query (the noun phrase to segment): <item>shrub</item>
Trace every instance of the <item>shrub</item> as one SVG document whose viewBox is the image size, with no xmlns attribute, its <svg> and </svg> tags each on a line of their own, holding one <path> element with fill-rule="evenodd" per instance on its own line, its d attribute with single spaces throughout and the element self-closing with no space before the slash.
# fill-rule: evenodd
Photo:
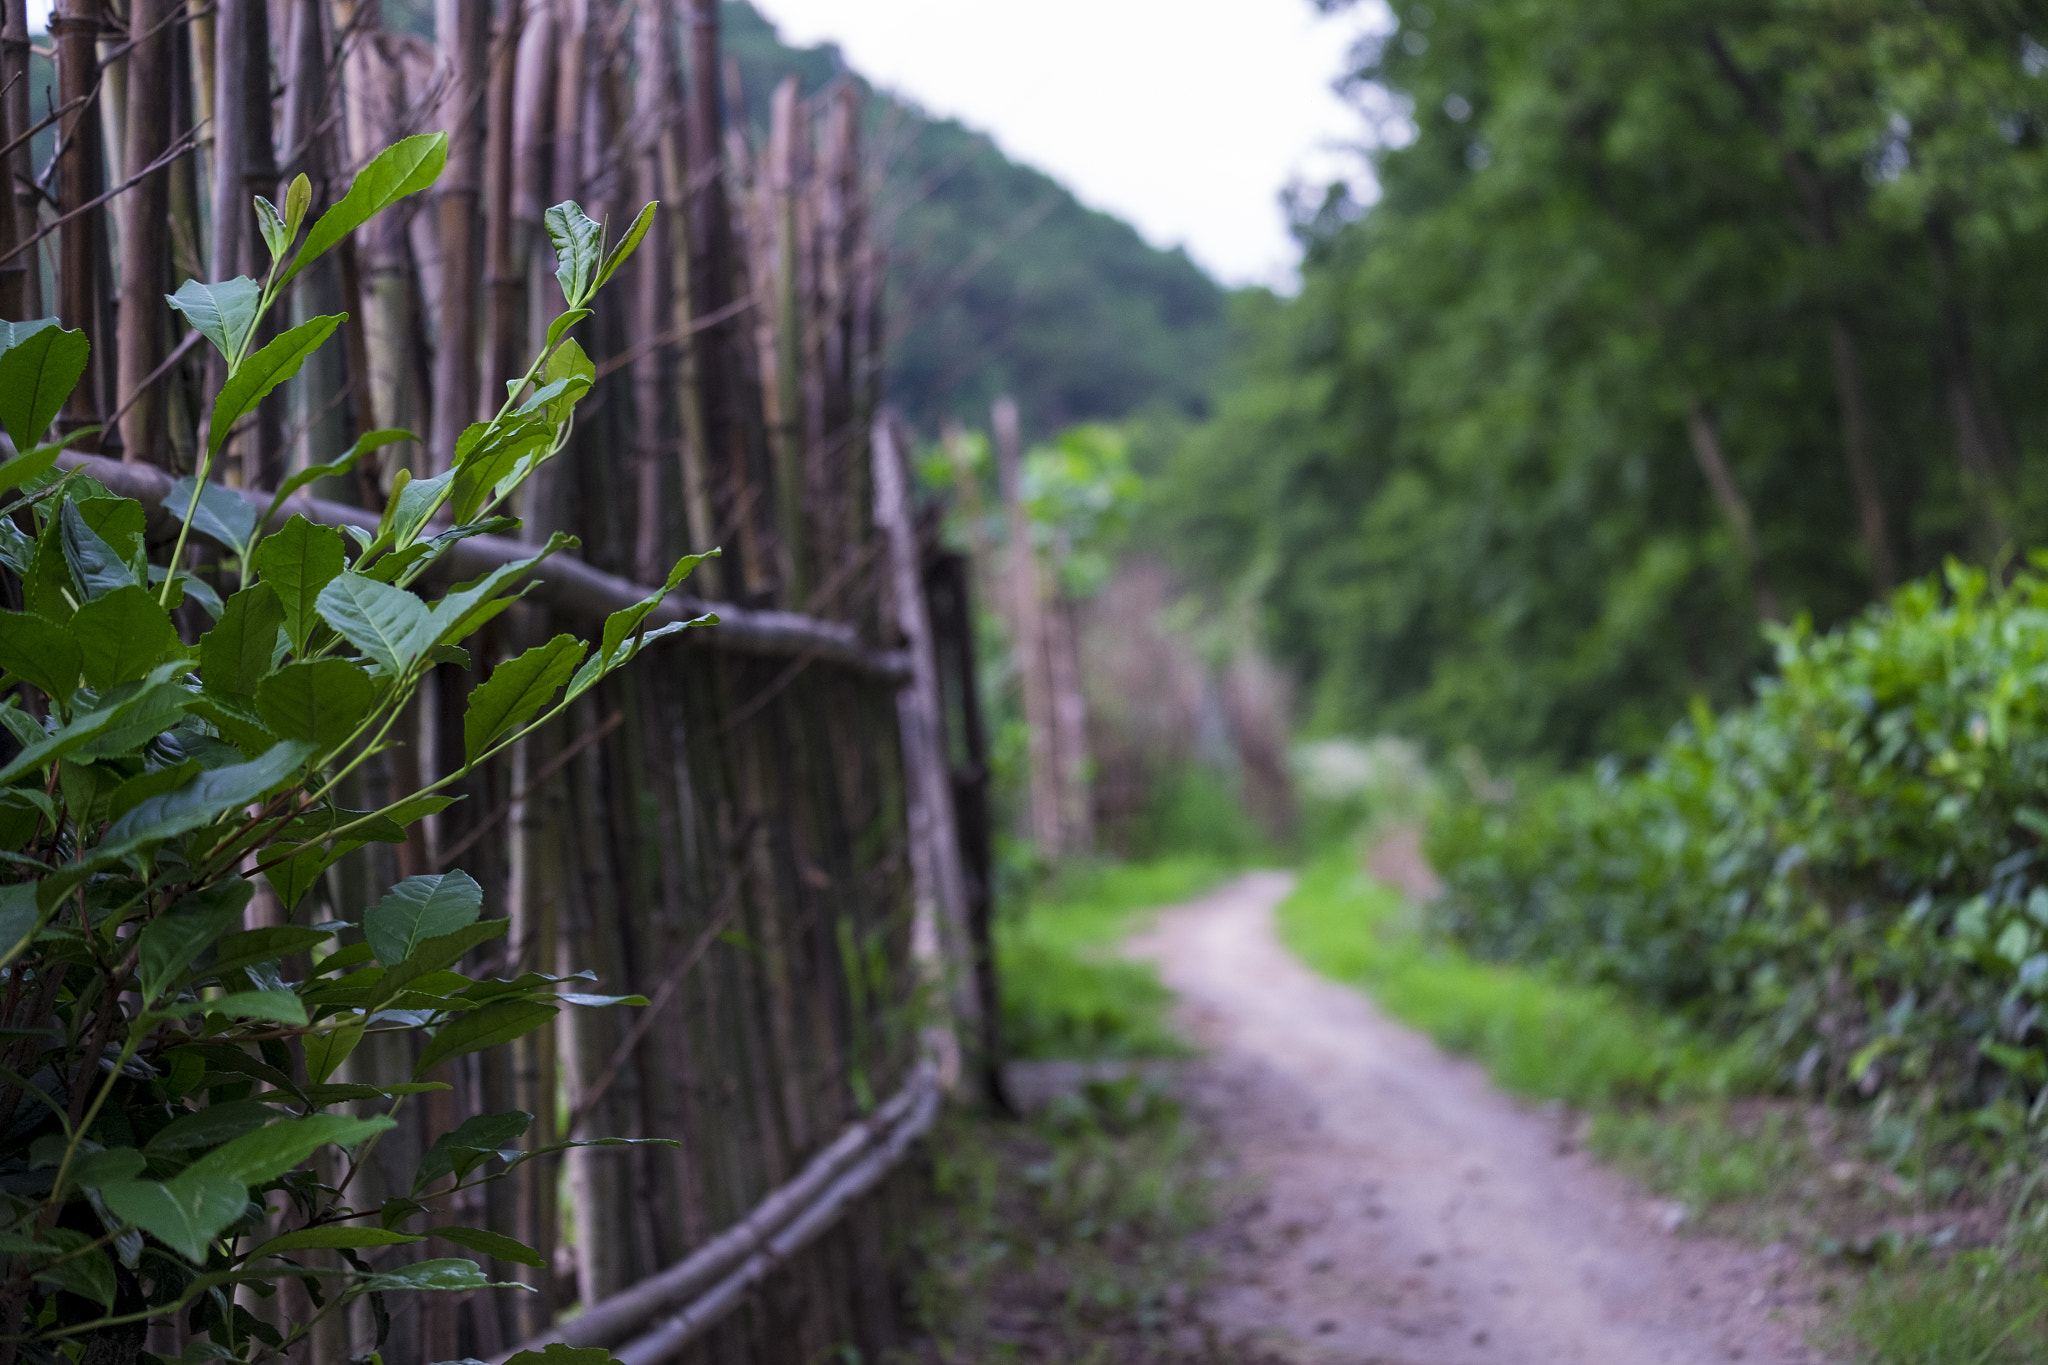
<svg viewBox="0 0 2048 1365">
<path fill-rule="evenodd" d="M 1600 770 L 1531 785 L 1504 801 L 1475 796 L 1445 802 L 1431 824 L 1427 847 L 1447 886 L 1437 914 L 1443 927 L 1481 955 L 1544 960 L 1583 980 L 1606 981 L 1730 1028 L 1754 1027 L 1791 1082 L 1839 1093 L 1902 1092 L 1956 1106 L 1989 1105 L 2038 1117 L 2048 1091 L 2042 1008 L 2048 992 L 2048 867 L 2041 854 L 2048 821 L 2048 559 L 1998 587 L 1980 571 L 1956 565 L 1826 636 L 1800 625 L 1776 634 L 1778 674 L 1759 683 L 1754 703 L 1716 718 L 1699 706 L 1639 773 Z"/>
</svg>

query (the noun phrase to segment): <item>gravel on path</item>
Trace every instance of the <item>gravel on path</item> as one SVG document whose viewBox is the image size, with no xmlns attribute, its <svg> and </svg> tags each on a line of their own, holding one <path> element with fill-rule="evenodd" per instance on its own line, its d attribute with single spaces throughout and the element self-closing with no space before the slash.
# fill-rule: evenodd
<svg viewBox="0 0 2048 1365">
<path fill-rule="evenodd" d="M 1760 1365 L 1815 1365 L 1824 1358 L 1803 1344 L 1819 1309 L 1791 1251 L 1748 1248 L 1674 1229 L 1674 1210 L 1574 1149 L 1559 1114 L 1523 1104 L 1490 1087 L 1480 1069 L 1383 1016 L 1363 994 L 1313 974 L 1278 943 L 1273 912 L 1293 884 L 1289 875 L 1262 871 L 1167 912 L 1130 949 L 1158 963 L 1208 1061 L 1194 1069 L 1195 1101 L 1216 1118 L 1225 1145 L 1258 1194 L 1226 1240 L 1204 1311 L 1222 1334 L 1306 1365 L 1691 1365 L 1739 1361 Z"/>
</svg>

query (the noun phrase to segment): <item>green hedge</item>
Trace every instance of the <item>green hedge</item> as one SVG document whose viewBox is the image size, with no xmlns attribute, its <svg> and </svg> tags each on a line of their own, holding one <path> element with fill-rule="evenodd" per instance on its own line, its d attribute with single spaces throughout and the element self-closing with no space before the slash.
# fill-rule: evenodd
<svg viewBox="0 0 2048 1365">
<path fill-rule="evenodd" d="M 1506 801 L 1473 796 L 1446 802 L 1433 818 L 1427 848 L 1448 886 L 1438 910 L 1443 927 L 1480 956 L 1542 960 L 1575 978 L 1609 983 L 1731 1029 L 1752 1029 L 1792 1083 L 1836 1093 L 1906 1092 L 1952 1105 L 1983 1106 L 2014 1124 L 2037 1116 L 2048 1075 L 2043 1003 L 2048 1000 L 2048 862 L 2048 579 L 2045 558 L 2001 589 L 1968 567 L 1902 589 L 1890 603 L 1825 636 L 1797 626 L 1777 635 L 1778 674 L 1759 683 L 1753 704 L 1715 718 L 1700 707 L 1638 774 L 1603 768 L 1566 779 L 1528 783 Z"/>
</svg>

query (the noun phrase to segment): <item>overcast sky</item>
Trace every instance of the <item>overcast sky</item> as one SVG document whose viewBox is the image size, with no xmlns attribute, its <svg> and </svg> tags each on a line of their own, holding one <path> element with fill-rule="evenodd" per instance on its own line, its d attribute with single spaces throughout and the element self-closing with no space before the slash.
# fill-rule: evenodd
<svg viewBox="0 0 2048 1365">
<path fill-rule="evenodd" d="M 1053 174 L 1090 204 L 1127 218 L 1157 245 L 1185 245 L 1196 260 L 1228 283 L 1290 284 L 1298 253 L 1286 230 L 1279 194 L 1296 177 L 1320 185 L 1336 178 L 1358 181 L 1364 122 L 1332 89 L 1351 44 L 1367 26 L 1389 22 L 1376 0 L 1326 18 L 1307 0 L 783 0 L 754 0 L 793 43 L 837 42 L 855 68 L 879 84 L 992 134 L 1007 153 Z"/>
<path fill-rule="evenodd" d="M 858 71 L 940 115 L 953 116 L 993 135 L 1006 152 L 1059 178 L 1089 204 L 1122 215 L 1159 246 L 1185 245 L 1197 261 L 1228 283 L 1290 284 L 1297 255 L 1278 198 L 1290 181 L 1362 180 L 1356 151 L 1365 124 L 1331 88 L 1351 45 L 1365 28 L 1388 23 L 1381 0 L 1366 0 L 1334 17 L 1320 16 L 1308 0 L 784 0 L 755 0 L 792 43 L 837 42 Z M 31 28 L 40 30 L 51 0 L 29 0 Z"/>
</svg>

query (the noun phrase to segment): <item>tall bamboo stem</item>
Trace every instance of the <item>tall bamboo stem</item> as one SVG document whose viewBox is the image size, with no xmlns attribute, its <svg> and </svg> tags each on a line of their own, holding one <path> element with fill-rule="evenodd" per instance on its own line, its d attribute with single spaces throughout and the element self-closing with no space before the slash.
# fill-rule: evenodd
<svg viewBox="0 0 2048 1365">
<path fill-rule="evenodd" d="M 120 421 L 124 459 L 164 463 L 166 425 L 162 385 L 143 386 L 165 358 L 167 316 L 162 297 L 168 292 L 170 268 L 168 245 L 170 174 L 166 168 L 141 177 L 122 197 L 121 262 L 117 394 L 128 409 Z M 167 24 L 177 0 L 130 0 L 130 29 L 133 37 L 127 61 L 126 163 L 138 170 L 157 161 L 171 144 L 173 45 L 178 36 Z"/>
<path fill-rule="evenodd" d="M 442 282 L 438 313 L 439 337 L 435 352 L 433 414 L 429 441 L 435 473 L 451 465 L 457 438 L 478 412 L 478 288 L 480 281 L 479 209 L 484 177 L 482 102 L 487 82 L 488 0 L 438 0 L 437 23 L 443 74 L 442 118 L 450 136 L 448 165 L 439 183 L 438 218 Z"/>
</svg>

